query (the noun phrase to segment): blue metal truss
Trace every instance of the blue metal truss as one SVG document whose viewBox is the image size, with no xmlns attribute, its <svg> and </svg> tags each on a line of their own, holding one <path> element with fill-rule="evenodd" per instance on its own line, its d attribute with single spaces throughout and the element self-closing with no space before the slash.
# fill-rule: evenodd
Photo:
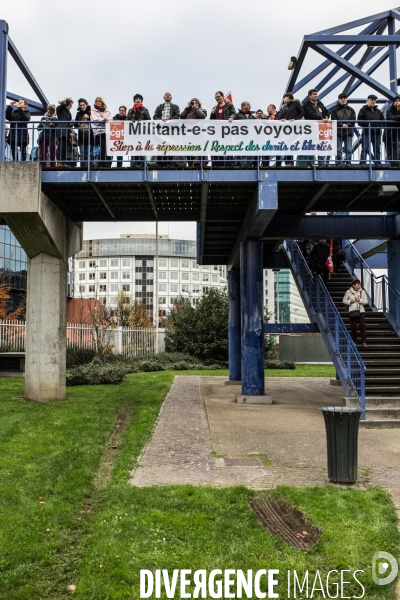
<svg viewBox="0 0 400 600">
<path fill-rule="evenodd" d="M 395 23 L 400 20 L 400 8 L 395 8 L 387 11 L 309 35 L 304 36 L 296 62 L 285 91 L 296 93 L 312 81 L 314 86 L 319 90 L 319 95 L 321 99 L 336 89 L 338 93 L 343 92 L 347 93 L 353 103 L 361 100 L 351 96 L 363 82 L 383 97 L 379 99 L 382 104 L 393 99 L 397 94 L 398 81 L 397 76 L 396 49 L 400 44 L 400 29 L 396 30 Z M 323 62 L 300 80 L 298 81 L 305 57 L 310 48 L 325 58 Z M 389 63 L 389 88 L 376 79 L 372 75 L 387 59 Z M 366 26 L 362 31 L 355 35 L 346 33 L 362 26 Z M 330 69 L 318 83 L 314 83 L 316 77 L 328 69 Z M 363 47 L 365 52 L 354 62 L 350 62 Z M 337 45 L 342 46 L 335 51 L 326 46 Z"/>
<path fill-rule="evenodd" d="M 22 96 L 17 94 L 7 91 L 7 71 L 8 53 L 10 54 L 39 100 L 39 101 L 25 98 L 28 102 L 28 108 L 32 115 L 39 116 L 45 114 L 46 108 L 49 102 L 46 96 L 39 85 L 13 42 L 9 36 L 9 29 L 8 24 L 5 20 L 0 20 L 0 115 L 0 131 L 4 133 L 6 123 L 5 119 L 6 103 L 7 98 L 11 100 L 17 100 Z M 5 158 L 5 149 L 4 144 L 0 144 L 0 162 L 4 162 Z"/>
</svg>

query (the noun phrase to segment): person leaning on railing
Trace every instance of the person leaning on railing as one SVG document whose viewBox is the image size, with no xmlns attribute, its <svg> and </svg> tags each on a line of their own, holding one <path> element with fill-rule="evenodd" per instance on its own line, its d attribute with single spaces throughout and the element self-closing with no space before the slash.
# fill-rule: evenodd
<svg viewBox="0 0 400 600">
<path fill-rule="evenodd" d="M 64 167 L 68 159 L 68 151 L 70 143 L 69 137 L 72 125 L 67 123 L 68 121 L 72 121 L 72 115 L 70 111 L 74 102 L 70 96 L 61 101 L 58 101 L 58 105 L 56 108 L 56 112 L 59 123 L 58 124 L 57 139 L 58 137 L 58 147 L 57 151 L 58 155 L 58 161 L 56 165 L 58 167 Z"/>
<path fill-rule="evenodd" d="M 393 103 L 389 108 L 386 114 L 386 118 L 388 122 L 384 135 L 387 153 L 387 157 L 393 167 L 397 167 L 400 166 L 400 96 L 394 97 Z"/>
<path fill-rule="evenodd" d="M 53 169 L 56 165 L 57 131 L 57 117 L 55 116 L 56 108 L 54 105 L 48 105 L 46 112 L 37 128 L 40 133 L 38 138 L 39 152 L 39 160 L 42 167 L 46 167 L 48 163 L 47 159 L 49 159 L 49 166 Z"/>
<path fill-rule="evenodd" d="M 318 89 L 310 89 L 308 92 L 308 100 L 303 104 L 304 112 L 304 119 L 308 120 L 329 121 L 329 111 L 324 105 L 318 98 Z M 309 157 L 306 164 L 307 167 L 312 167 L 314 162 L 313 157 Z M 321 164 L 325 163 L 327 159 L 325 156 L 318 156 L 318 163 Z"/>
<path fill-rule="evenodd" d="M 365 310 L 364 306 L 369 305 L 365 291 L 361 289 L 361 283 L 358 279 L 352 280 L 352 285 L 346 292 L 343 298 L 343 304 L 349 306 L 349 316 L 351 331 L 352 341 L 357 345 L 357 325 L 360 330 L 362 346 L 367 347 L 366 339 Z"/>
<path fill-rule="evenodd" d="M 119 112 L 113 117 L 113 121 L 126 121 L 127 119 L 127 107 L 123 105 L 122 104 L 119 108 Z M 116 159 L 117 164 L 117 168 L 121 168 L 122 166 L 123 160 L 123 156 L 117 156 Z"/>
<path fill-rule="evenodd" d="M 9 106 L 6 109 L 6 118 L 10 123 L 10 127 L 7 139 L 7 143 L 10 144 L 13 160 L 18 160 L 18 148 L 21 152 L 21 160 L 26 162 L 26 152 L 29 142 L 28 123 L 31 118 L 30 110 L 27 110 L 28 102 L 22 98 L 18 102 L 11 102 Z"/>
<path fill-rule="evenodd" d="M 286 121 L 290 121 L 299 120 L 303 118 L 305 113 L 304 109 L 301 103 L 298 99 L 294 99 L 292 92 L 287 92 L 283 97 L 283 101 L 280 109 L 275 118 L 277 120 Z M 276 166 L 281 166 L 283 159 L 285 162 L 285 166 L 294 166 L 294 157 L 291 155 L 280 156 L 280 160 L 276 161 Z"/>
<path fill-rule="evenodd" d="M 382 124 L 373 122 L 384 120 L 384 116 L 381 110 L 376 105 L 377 96 L 371 93 L 367 98 L 367 103 L 360 110 L 358 114 L 358 120 L 359 124 L 363 129 L 361 144 L 362 147 L 361 152 L 360 166 L 366 166 L 366 158 L 368 154 L 370 156 L 370 160 L 378 166 L 381 164 L 381 130 Z"/>
<path fill-rule="evenodd" d="M 92 126 L 94 135 L 93 166 L 95 168 L 99 166 L 107 168 L 111 168 L 112 158 L 107 155 L 107 147 L 105 123 L 111 121 L 112 121 L 112 115 L 108 110 L 103 98 L 98 96 L 95 100 L 91 113 Z M 97 164 L 99 160 L 100 165 Z"/>
<path fill-rule="evenodd" d="M 143 97 L 140 93 L 136 93 L 133 98 L 134 102 L 133 106 L 128 112 L 127 119 L 134 122 L 147 120 L 151 120 L 150 114 L 147 108 L 143 104 Z M 142 156 L 131 156 L 130 165 L 132 167 L 136 167 L 140 168 L 144 157 Z"/>
<path fill-rule="evenodd" d="M 83 168 L 87 168 L 93 146 L 93 134 L 90 126 L 91 114 L 91 108 L 86 99 L 80 98 L 78 101 L 78 108 L 75 119 L 78 123 L 76 125 L 78 129 L 78 142 L 80 153 L 80 166 Z"/>
<path fill-rule="evenodd" d="M 203 108 L 201 103 L 198 98 L 192 98 L 188 103 L 187 107 L 180 113 L 180 119 L 205 119 L 207 116 L 207 111 Z M 189 167 L 192 166 L 192 168 L 199 168 L 200 166 L 201 158 L 198 156 L 193 157 L 188 155 Z"/>
<path fill-rule="evenodd" d="M 338 102 L 336 106 L 332 108 L 330 117 L 332 121 L 337 121 L 337 157 L 336 155 L 337 166 L 344 165 L 351 165 L 354 130 L 354 126 L 346 121 L 356 121 L 356 114 L 354 109 L 348 105 L 347 94 L 341 93 L 338 97 Z M 344 154 L 344 163 L 343 160 L 343 152 Z"/>
</svg>

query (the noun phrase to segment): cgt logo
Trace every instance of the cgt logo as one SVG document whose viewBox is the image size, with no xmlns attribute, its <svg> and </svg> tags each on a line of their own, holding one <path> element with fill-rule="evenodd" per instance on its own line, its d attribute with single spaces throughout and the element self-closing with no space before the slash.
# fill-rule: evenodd
<svg viewBox="0 0 400 600">
<path fill-rule="evenodd" d="M 124 123 L 125 122 L 121 121 L 110 122 L 110 139 L 113 140 L 124 140 Z"/>
<path fill-rule="evenodd" d="M 319 138 L 319 140 L 332 141 L 333 137 L 333 127 L 332 122 L 318 122 Z"/>
<path fill-rule="evenodd" d="M 374 582 L 378 585 L 386 585 L 392 582 L 396 577 L 398 573 L 398 563 L 394 556 L 386 552 L 381 551 L 374 554 L 372 564 L 372 574 Z"/>
</svg>

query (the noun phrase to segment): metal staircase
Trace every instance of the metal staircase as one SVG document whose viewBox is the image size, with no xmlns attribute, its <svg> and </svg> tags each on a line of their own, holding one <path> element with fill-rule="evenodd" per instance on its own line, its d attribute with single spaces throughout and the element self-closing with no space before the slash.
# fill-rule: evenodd
<svg viewBox="0 0 400 600">
<path fill-rule="evenodd" d="M 345 242 L 346 259 L 340 272 L 332 275 L 326 288 L 319 276 L 314 282 L 307 263 L 297 243 L 293 241 L 284 241 L 283 248 L 311 321 L 317 323 L 345 392 L 345 402 L 347 406 L 361 406 L 363 410 L 361 425 L 370 428 L 387 428 L 400 427 L 400 339 L 393 325 L 398 328 L 399 311 L 395 312 L 396 306 L 400 306 L 397 292 L 384 276 L 377 279 L 350 242 Z M 352 278 L 361 279 L 370 304 L 366 308 L 367 348 L 357 348 L 351 339 L 347 307 L 341 303 L 345 292 L 350 287 Z"/>
</svg>

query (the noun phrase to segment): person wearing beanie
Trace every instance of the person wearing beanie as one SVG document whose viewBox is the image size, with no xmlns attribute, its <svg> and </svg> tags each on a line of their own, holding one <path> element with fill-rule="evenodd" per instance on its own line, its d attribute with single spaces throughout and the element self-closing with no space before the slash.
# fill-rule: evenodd
<svg viewBox="0 0 400 600">
<path fill-rule="evenodd" d="M 341 93 L 338 97 L 338 101 L 336 106 L 331 109 L 331 121 L 337 121 L 337 157 L 336 155 L 337 166 L 346 165 L 351 165 L 354 129 L 351 123 L 347 123 L 347 121 L 356 121 L 356 114 L 354 109 L 349 106 L 346 93 Z M 343 162 L 343 152 L 345 160 Z"/>
<path fill-rule="evenodd" d="M 358 123 L 363 129 L 361 143 L 361 151 L 360 166 L 366 166 L 366 158 L 368 154 L 372 163 L 376 163 L 379 167 L 381 163 L 381 133 L 382 123 L 373 123 L 376 121 L 383 121 L 384 117 L 382 112 L 376 105 L 377 96 L 373 94 L 370 94 L 367 99 L 367 103 L 360 110 L 358 114 Z M 371 130 L 369 129 L 369 125 L 371 125 Z"/>
<path fill-rule="evenodd" d="M 389 122 L 386 130 L 384 139 L 387 153 L 387 157 L 392 167 L 396 167 L 400 166 L 400 96 L 396 96 L 393 100 L 392 104 L 387 111 L 386 118 Z"/>
<path fill-rule="evenodd" d="M 140 93 L 136 93 L 133 98 L 134 102 L 133 106 L 128 112 L 127 119 L 134 122 L 146 120 L 151 120 L 151 118 L 148 110 L 143 104 L 143 97 Z M 141 168 L 145 159 L 145 156 L 132 156 L 130 162 L 131 168 Z"/>
<path fill-rule="evenodd" d="M 291 92 L 287 92 L 283 97 L 283 101 L 280 109 L 277 113 L 275 117 L 276 120 L 287 121 L 291 121 L 303 119 L 305 111 L 300 101 L 294 98 L 293 94 Z M 290 155 L 280 157 L 280 159 L 276 161 L 276 166 L 281 166 L 283 159 L 285 162 L 285 167 L 294 166 L 294 157 Z"/>
</svg>

